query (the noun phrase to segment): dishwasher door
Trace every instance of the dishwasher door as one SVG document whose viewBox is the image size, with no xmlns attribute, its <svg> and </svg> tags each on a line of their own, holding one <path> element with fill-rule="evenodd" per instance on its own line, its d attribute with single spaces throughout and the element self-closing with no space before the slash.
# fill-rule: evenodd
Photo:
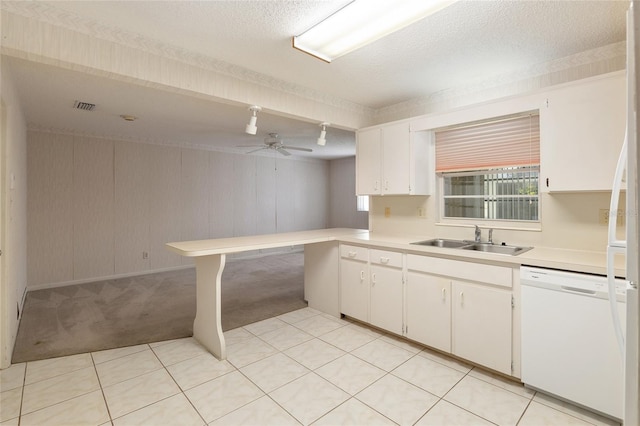
<svg viewBox="0 0 640 426">
<path fill-rule="evenodd" d="M 606 289 L 606 278 L 597 276 L 523 267 L 521 271 L 522 301 L 522 381 L 530 387 L 554 395 L 617 419 L 621 419 L 623 415 L 623 360 L 618 349 L 610 314 Z M 621 281 L 622 291 L 617 302 L 621 318 L 625 318 L 624 285 Z"/>
</svg>

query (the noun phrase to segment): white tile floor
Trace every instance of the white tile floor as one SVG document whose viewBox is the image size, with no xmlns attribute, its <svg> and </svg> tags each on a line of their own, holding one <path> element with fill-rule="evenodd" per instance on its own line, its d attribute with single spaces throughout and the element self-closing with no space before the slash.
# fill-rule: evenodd
<svg viewBox="0 0 640 426">
<path fill-rule="evenodd" d="M 352 322 L 336 319 L 307 308 L 227 332 L 228 360 L 219 362 L 191 338 L 18 364 L 0 372 L 0 425 L 230 425 L 492 425 L 582 425 L 615 423 L 589 412 L 527 389 L 520 385 L 421 347 Z"/>
</svg>

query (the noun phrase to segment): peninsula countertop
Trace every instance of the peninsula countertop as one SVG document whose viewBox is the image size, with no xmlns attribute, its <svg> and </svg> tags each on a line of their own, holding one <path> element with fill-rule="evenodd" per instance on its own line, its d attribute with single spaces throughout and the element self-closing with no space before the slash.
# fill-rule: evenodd
<svg viewBox="0 0 640 426">
<path fill-rule="evenodd" d="M 434 236 L 422 235 L 413 235 L 383 234 L 360 229 L 340 228 L 330 228 L 305 231 L 190 241 L 168 243 L 167 248 L 183 256 L 190 257 L 235 253 L 263 249 L 301 245 L 332 241 L 363 245 L 460 260 L 494 262 L 515 265 L 525 265 L 558 269 L 602 275 L 606 275 L 606 251 L 596 251 L 576 250 L 546 247 L 535 247 L 527 252 L 517 256 L 444 248 L 413 245 L 412 242 L 434 238 Z M 618 256 L 615 263 L 616 276 L 625 276 L 624 258 Z"/>
<path fill-rule="evenodd" d="M 331 228 L 283 233 L 247 236 L 224 238 L 166 243 L 169 249 L 183 256 L 190 257 L 195 257 L 219 254 L 228 254 L 263 249 L 292 246 L 339 240 L 346 237 L 355 237 L 361 234 L 370 234 L 367 230 L 343 228 Z"/>
</svg>

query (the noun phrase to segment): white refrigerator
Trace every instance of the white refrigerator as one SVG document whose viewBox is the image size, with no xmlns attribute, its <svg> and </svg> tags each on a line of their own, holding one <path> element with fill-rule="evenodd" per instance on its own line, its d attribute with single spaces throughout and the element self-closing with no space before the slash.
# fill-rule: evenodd
<svg viewBox="0 0 640 426">
<path fill-rule="evenodd" d="M 640 4 L 631 0 L 627 20 L 627 126 L 625 139 L 615 175 L 611 200 L 607 252 L 607 273 L 609 281 L 609 297 L 611 304 L 611 313 L 616 335 L 625 366 L 624 403 L 624 425 L 640 425 L 640 382 L 639 378 L 640 364 L 639 352 L 640 332 L 640 297 L 638 291 L 639 266 L 638 233 L 640 228 L 638 198 L 639 200 L 638 171 L 639 155 L 636 142 L 640 139 L 638 132 L 639 128 L 637 119 L 638 99 L 635 89 L 640 86 L 636 70 L 640 69 L 638 62 L 640 56 L 636 50 L 640 43 Z M 626 298 L 626 333 L 623 333 L 618 312 L 615 308 L 614 267 L 614 258 L 621 255 L 625 257 L 627 287 Z M 616 230 L 619 208 L 624 214 L 626 225 L 623 238 L 618 236 Z M 626 183 L 626 201 L 623 206 L 619 206 L 619 197 L 624 180 Z"/>
</svg>

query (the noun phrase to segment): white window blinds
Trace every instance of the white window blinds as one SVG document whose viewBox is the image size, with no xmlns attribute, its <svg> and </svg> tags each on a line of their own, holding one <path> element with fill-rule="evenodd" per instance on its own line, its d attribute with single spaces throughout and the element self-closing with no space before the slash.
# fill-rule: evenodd
<svg viewBox="0 0 640 426">
<path fill-rule="evenodd" d="M 539 144 L 540 135 L 539 116 L 536 112 L 514 117 L 499 118 L 490 122 L 474 123 L 436 131 L 436 172 L 444 172 L 489 169 L 520 166 L 537 166 L 540 162 L 540 153 Z"/>
</svg>

